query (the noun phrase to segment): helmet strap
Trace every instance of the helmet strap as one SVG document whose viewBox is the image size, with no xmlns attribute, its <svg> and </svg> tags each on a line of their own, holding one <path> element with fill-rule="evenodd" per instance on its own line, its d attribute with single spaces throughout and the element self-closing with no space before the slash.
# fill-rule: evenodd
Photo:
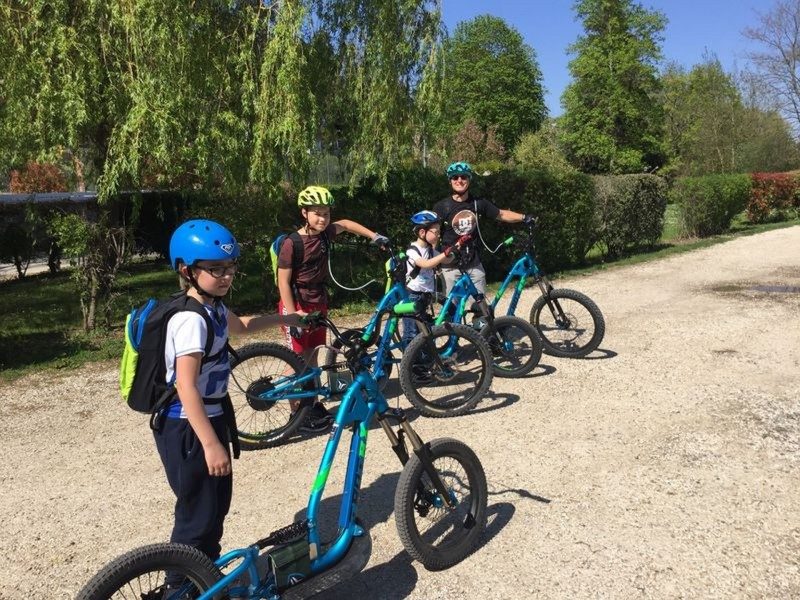
<svg viewBox="0 0 800 600">
<path fill-rule="evenodd" d="M 187 278 L 192 287 L 203 297 L 211 299 L 213 304 L 215 305 L 222 300 L 223 296 L 217 296 L 209 293 L 202 288 L 200 286 L 197 280 L 192 271 L 192 267 L 188 267 L 188 276 Z"/>
</svg>

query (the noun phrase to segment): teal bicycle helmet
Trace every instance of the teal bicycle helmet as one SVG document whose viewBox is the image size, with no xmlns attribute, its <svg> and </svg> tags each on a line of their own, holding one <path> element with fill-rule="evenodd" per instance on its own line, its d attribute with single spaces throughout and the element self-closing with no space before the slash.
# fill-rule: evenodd
<svg viewBox="0 0 800 600">
<path fill-rule="evenodd" d="M 446 172 L 448 180 L 457 175 L 465 175 L 471 180 L 474 173 L 469 164 L 465 162 L 454 162 L 448 166 Z"/>
<path fill-rule="evenodd" d="M 171 267 L 177 271 L 181 263 L 191 266 L 202 260 L 214 261 L 236 259 L 240 256 L 240 248 L 232 233 L 226 228 L 218 223 L 208 220 L 198 219 L 188 221 L 180 225 L 172 235 L 169 250 Z"/>
</svg>

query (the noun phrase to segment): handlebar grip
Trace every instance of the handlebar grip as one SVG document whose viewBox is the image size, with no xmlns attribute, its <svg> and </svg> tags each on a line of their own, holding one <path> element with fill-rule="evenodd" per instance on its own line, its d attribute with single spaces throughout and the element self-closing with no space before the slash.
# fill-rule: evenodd
<svg viewBox="0 0 800 600">
<path fill-rule="evenodd" d="M 315 311 L 306 315 L 301 318 L 301 322 L 305 325 L 313 326 L 317 326 L 321 321 L 324 318 L 321 311 Z"/>
</svg>

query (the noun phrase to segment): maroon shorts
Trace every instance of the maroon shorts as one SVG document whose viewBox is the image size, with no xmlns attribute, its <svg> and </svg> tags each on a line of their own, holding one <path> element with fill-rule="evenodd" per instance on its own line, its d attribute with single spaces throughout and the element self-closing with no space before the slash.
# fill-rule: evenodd
<svg viewBox="0 0 800 600">
<path fill-rule="evenodd" d="M 311 329 L 305 329 L 291 328 L 282 326 L 284 333 L 287 346 L 297 353 L 303 355 L 317 347 L 326 343 L 326 329 L 323 327 L 318 327 Z M 309 303 L 296 301 L 295 304 L 296 309 L 309 313 L 317 311 L 327 316 L 328 307 L 326 303 Z M 287 313 L 282 301 L 279 301 L 278 308 L 279 314 L 285 315 Z M 292 334 L 292 329 L 297 335 L 299 332 L 299 338 Z"/>
</svg>

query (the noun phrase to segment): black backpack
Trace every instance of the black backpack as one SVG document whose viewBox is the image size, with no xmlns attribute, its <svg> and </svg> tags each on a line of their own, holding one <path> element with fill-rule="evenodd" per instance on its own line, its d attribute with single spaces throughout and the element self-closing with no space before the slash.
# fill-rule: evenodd
<svg viewBox="0 0 800 600">
<path fill-rule="evenodd" d="M 153 414 L 165 407 L 171 400 L 175 393 L 175 386 L 168 386 L 165 380 L 166 368 L 164 357 L 167 325 L 171 317 L 178 312 L 189 311 L 201 315 L 206 322 L 208 332 L 202 362 L 214 360 L 227 348 L 214 355 L 209 355 L 214 342 L 214 327 L 208 314 L 200 302 L 184 293 L 180 292 L 161 302 L 151 298 L 143 306 L 133 309 L 126 321 L 125 332 L 125 345 L 120 370 L 120 390 L 129 407 L 139 412 Z"/>
</svg>

